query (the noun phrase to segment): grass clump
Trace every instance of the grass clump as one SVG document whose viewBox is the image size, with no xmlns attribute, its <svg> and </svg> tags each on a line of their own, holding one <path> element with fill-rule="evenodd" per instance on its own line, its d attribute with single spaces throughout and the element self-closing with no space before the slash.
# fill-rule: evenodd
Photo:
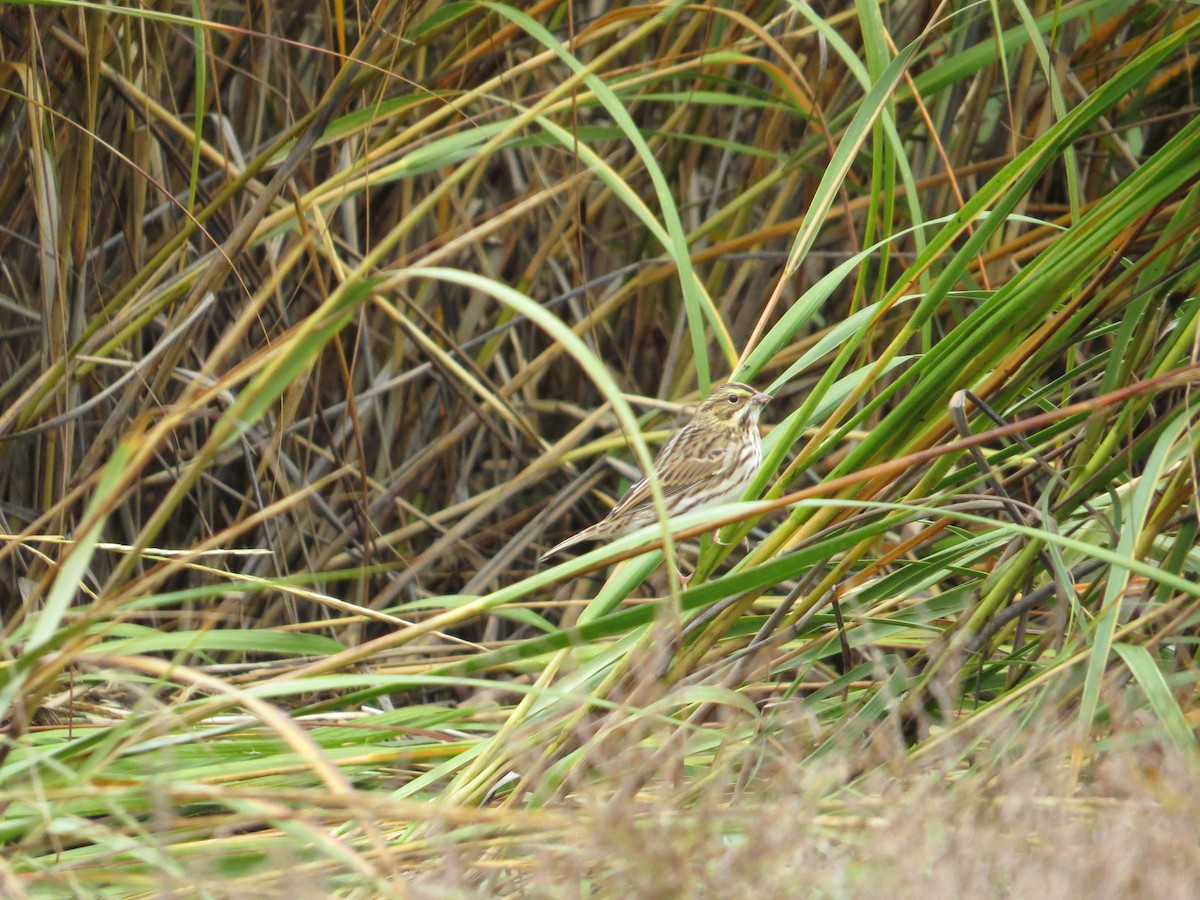
<svg viewBox="0 0 1200 900">
<path fill-rule="evenodd" d="M 0 788 L 3 891 L 37 896 L 509 894 L 696 895 L 896 893 L 1181 895 L 1195 866 L 1197 545 L 1196 422 L 1200 125 L 1195 114 L 1200 9 L 1148 0 L 1046 4 L 768 5 L 398 4 L 372 6 L 8 4 L 0 17 L 0 329 L 0 570 Z M 663 560 L 662 529 L 540 567 L 539 552 L 602 515 L 711 384 L 729 377 L 774 394 L 754 503 L 682 519 Z"/>
</svg>

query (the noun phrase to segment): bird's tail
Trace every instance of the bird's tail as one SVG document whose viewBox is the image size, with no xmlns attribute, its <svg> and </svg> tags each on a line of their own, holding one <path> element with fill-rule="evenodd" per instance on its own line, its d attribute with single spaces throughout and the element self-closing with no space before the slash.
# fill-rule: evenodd
<svg viewBox="0 0 1200 900">
<path fill-rule="evenodd" d="M 560 542 L 542 554 L 539 558 L 539 562 L 543 562 L 563 550 L 582 542 L 590 540 L 595 537 L 595 530 L 596 526 L 591 526 Z"/>
</svg>

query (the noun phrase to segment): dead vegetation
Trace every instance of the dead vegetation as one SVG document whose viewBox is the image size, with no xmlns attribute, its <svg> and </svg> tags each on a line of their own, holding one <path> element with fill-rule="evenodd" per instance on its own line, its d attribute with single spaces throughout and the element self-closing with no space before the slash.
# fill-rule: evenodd
<svg viewBox="0 0 1200 900">
<path fill-rule="evenodd" d="M 9 4 L 0 9 L 0 563 L 1 885 L 10 896 L 447 896 L 863 896 L 1187 896 L 1196 870 L 1197 431 L 1200 121 L 1195 114 L 1200 8 L 1167 2 L 668 5 L 332 4 Z M 666 533 L 632 536 L 545 568 L 538 552 L 602 515 L 709 384 L 732 377 L 773 393 L 757 505 L 728 508 L 718 542 L 696 537 L 713 518 L 685 517 L 665 553 L 695 573 L 685 590 L 659 549 L 613 565 Z"/>
</svg>

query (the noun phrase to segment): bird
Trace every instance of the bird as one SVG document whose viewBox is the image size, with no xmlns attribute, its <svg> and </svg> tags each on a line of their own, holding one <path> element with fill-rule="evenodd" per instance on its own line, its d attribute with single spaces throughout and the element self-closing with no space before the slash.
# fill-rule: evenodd
<svg viewBox="0 0 1200 900">
<path fill-rule="evenodd" d="M 662 488 L 666 512 L 671 516 L 739 499 L 761 465 L 762 453 L 758 421 L 765 405 L 772 397 L 739 382 L 728 382 L 713 389 L 692 418 L 660 451 L 652 464 Z M 657 513 L 648 479 L 644 477 L 633 485 L 603 519 L 555 545 L 539 557 L 543 561 L 578 543 L 622 535 L 656 521 Z"/>
</svg>

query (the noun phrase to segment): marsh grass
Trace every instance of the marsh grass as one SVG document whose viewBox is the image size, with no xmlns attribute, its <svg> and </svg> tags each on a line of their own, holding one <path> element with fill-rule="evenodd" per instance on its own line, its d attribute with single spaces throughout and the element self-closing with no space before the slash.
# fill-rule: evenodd
<svg viewBox="0 0 1200 900">
<path fill-rule="evenodd" d="M 1 886 L 11 896 L 421 896 L 861 896 L 1189 895 L 1197 866 L 1197 434 L 1200 122 L 1195 115 L 1200 8 L 1169 2 L 802 4 L 376 4 L 8 4 L 0 8 L 0 522 Z M 601 516 L 710 385 L 729 376 L 774 393 L 756 503 L 696 516 L 539 568 L 539 551 Z"/>
</svg>

